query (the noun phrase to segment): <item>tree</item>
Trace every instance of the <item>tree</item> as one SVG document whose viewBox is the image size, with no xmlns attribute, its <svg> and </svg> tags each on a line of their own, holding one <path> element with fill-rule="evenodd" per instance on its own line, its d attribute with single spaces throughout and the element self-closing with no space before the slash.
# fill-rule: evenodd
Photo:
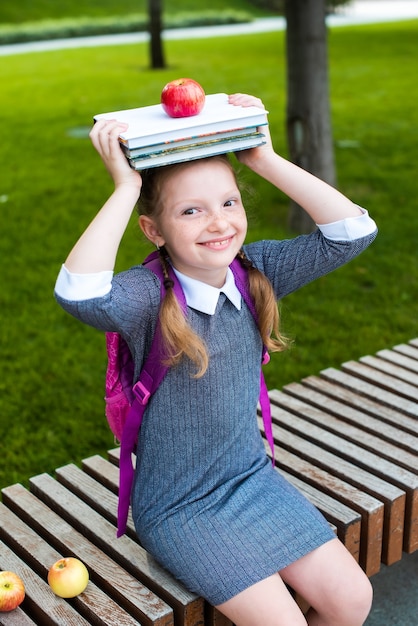
<svg viewBox="0 0 418 626">
<path fill-rule="evenodd" d="M 149 27 L 150 39 L 150 47 L 151 69 L 160 69 L 165 68 L 165 63 L 162 38 L 161 34 L 162 30 L 162 24 L 163 0 L 148 0 Z"/>
<path fill-rule="evenodd" d="M 336 179 L 331 124 L 329 91 L 326 14 L 327 0 L 285 0 L 287 72 L 287 112 L 286 116 L 289 156 L 292 161 L 335 187 Z M 311 232 L 314 227 L 313 222 L 300 206 L 292 202 L 289 209 L 289 225 L 291 229 L 300 232 Z"/>
</svg>

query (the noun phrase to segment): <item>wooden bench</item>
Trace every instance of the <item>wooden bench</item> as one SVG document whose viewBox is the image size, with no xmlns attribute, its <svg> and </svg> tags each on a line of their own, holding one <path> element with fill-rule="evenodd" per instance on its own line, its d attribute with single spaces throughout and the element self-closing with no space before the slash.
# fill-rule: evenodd
<svg viewBox="0 0 418 626">
<path fill-rule="evenodd" d="M 381 562 L 390 565 L 400 560 L 403 552 L 410 553 L 418 549 L 418 338 L 411 341 L 343 365 L 340 369 L 331 368 L 301 381 L 270 392 L 278 469 L 322 511 L 338 535 L 370 577 L 378 572 Z M 82 461 L 81 467 L 71 464 L 57 469 L 54 477 L 44 474 L 31 478 L 29 490 L 18 484 L 3 489 L 0 507 L 0 569 L 10 569 L 20 574 L 26 584 L 26 598 L 20 609 L 0 615 L 0 626 L 47 625 L 80 626 L 84 625 L 231 626 L 230 622 L 199 597 L 189 592 L 155 562 L 137 542 L 131 518 L 126 536 L 115 539 L 119 449 L 109 451 L 108 458 L 93 456 Z M 69 601 L 55 597 L 46 582 L 47 569 L 58 557 L 72 555 L 80 558 L 88 567 L 91 579 L 86 592 Z"/>
</svg>

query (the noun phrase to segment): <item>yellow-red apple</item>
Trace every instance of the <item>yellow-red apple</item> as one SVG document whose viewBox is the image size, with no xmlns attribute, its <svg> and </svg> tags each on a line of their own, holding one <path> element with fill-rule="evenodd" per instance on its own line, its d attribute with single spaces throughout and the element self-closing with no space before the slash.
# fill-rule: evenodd
<svg viewBox="0 0 418 626">
<path fill-rule="evenodd" d="M 76 596 L 83 592 L 87 586 L 89 579 L 89 574 L 87 568 L 79 559 L 72 557 L 66 557 L 60 559 L 51 566 L 48 573 L 48 583 L 54 593 L 58 596 L 64 598 L 71 598 Z"/>
<path fill-rule="evenodd" d="M 22 602 L 25 596 L 25 588 L 22 579 L 15 573 L 11 571 L 0 571 L 0 612 L 6 612 L 11 611 L 18 607 Z"/>
</svg>

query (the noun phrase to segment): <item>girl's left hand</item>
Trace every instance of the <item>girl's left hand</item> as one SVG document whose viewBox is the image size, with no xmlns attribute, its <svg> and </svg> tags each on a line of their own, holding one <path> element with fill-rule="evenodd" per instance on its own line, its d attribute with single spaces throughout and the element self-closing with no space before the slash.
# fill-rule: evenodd
<svg viewBox="0 0 418 626">
<path fill-rule="evenodd" d="M 257 148 L 253 148 L 236 152 L 235 155 L 239 161 L 243 163 L 252 169 L 259 160 L 259 159 L 263 159 L 274 153 L 269 129 L 268 125 L 259 126 L 257 130 L 265 136 L 265 144 Z M 243 107 L 254 106 L 264 109 L 263 102 L 258 98 L 254 96 L 246 94 L 237 93 L 235 94 L 229 95 L 229 103 L 234 105 Z"/>
<path fill-rule="evenodd" d="M 90 133 L 90 138 L 95 148 L 99 154 L 116 187 L 125 184 L 132 184 L 140 188 L 142 181 L 139 173 L 131 168 L 120 146 L 118 138 L 119 134 L 127 130 L 128 125 L 121 123 L 116 120 L 111 120 L 101 119 L 95 123 Z"/>
</svg>

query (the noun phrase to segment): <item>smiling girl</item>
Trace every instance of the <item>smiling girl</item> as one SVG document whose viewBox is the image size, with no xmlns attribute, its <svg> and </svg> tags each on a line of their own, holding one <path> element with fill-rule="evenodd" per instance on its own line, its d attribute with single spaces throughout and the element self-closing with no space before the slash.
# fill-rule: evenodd
<svg viewBox="0 0 418 626">
<path fill-rule="evenodd" d="M 193 591 L 207 599 L 238 626 L 297 626 L 301 625 L 360 626 L 366 618 L 371 606 L 371 586 L 366 576 L 334 534 L 321 514 L 271 466 L 258 428 L 256 415 L 263 341 L 271 350 L 282 351 L 286 344 L 278 325 L 277 300 L 351 260 L 373 241 L 377 227 L 369 215 L 336 190 L 276 154 L 269 138 L 265 146 L 237 153 L 239 160 L 301 205 L 318 225 L 314 233 L 283 241 L 271 240 L 245 244 L 247 220 L 235 174 L 225 155 L 137 172 L 130 168 L 119 146 L 118 135 L 127 128 L 115 120 L 100 120 L 92 129 L 91 138 L 115 184 L 115 190 L 71 251 L 57 278 L 56 297 L 61 305 L 80 320 L 102 330 L 120 332 L 129 345 L 135 364 L 135 380 L 148 353 L 158 315 L 172 354 L 170 370 L 147 407 L 139 436 L 135 480 L 132 492 L 132 513 L 140 543 L 167 569 Z M 159 249 L 162 267 L 172 266 L 184 290 L 188 308 L 187 319 L 179 312 L 173 290 L 169 288 L 160 309 L 160 287 L 158 278 L 142 264 L 114 276 L 113 271 L 119 244 L 139 198 L 139 224 L 148 239 Z M 237 287 L 229 266 L 237 255 L 249 270 L 248 275 L 259 318 L 258 328 Z M 262 105 L 257 98 L 237 93 L 229 98 L 234 106 Z M 288 590 L 288 585 L 304 597 L 311 607 L 304 616 Z"/>
</svg>

